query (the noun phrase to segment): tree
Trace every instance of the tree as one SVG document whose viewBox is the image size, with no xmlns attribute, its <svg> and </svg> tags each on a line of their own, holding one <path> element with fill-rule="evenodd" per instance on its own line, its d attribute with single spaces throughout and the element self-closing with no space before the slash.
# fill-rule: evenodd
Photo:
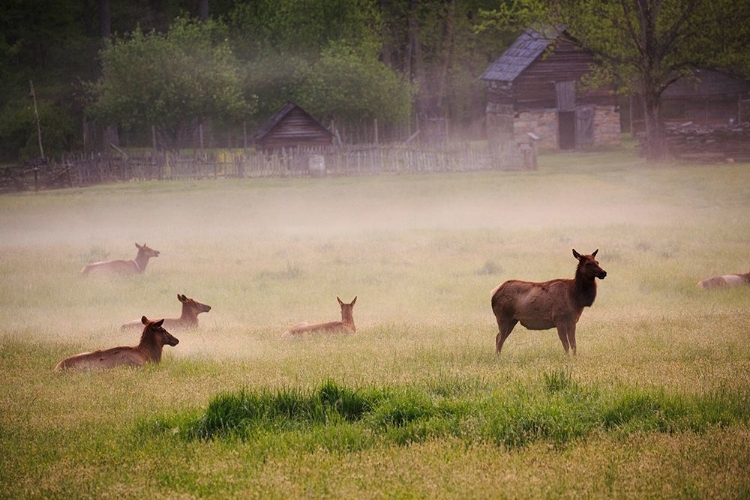
<svg viewBox="0 0 750 500">
<path fill-rule="evenodd" d="M 646 121 L 645 151 L 648 159 L 661 159 L 667 154 L 661 114 L 661 96 L 665 89 L 677 80 L 689 75 L 697 68 L 731 69 L 748 75 L 750 56 L 750 2 L 738 2 L 731 0 L 614 0 L 604 2 L 600 0 L 518 0 L 506 12 L 495 11 L 495 20 L 506 24 L 510 19 L 527 25 L 535 20 L 553 26 L 562 26 L 584 48 L 594 53 L 603 64 L 597 75 L 615 77 L 622 90 L 639 94 L 643 98 Z"/>
<path fill-rule="evenodd" d="M 176 148 L 192 133 L 203 120 L 210 118 L 224 119 L 233 118 L 239 119 L 252 111 L 252 103 L 243 98 L 239 66 L 219 25 L 209 21 L 202 23 L 178 20 L 171 27 L 167 34 L 150 33 L 146 34 L 137 29 L 129 38 L 114 39 L 102 52 L 103 76 L 93 87 L 94 103 L 89 109 L 94 118 L 118 125 L 126 129 L 155 126 L 161 140 L 169 148 Z"/>
<path fill-rule="evenodd" d="M 297 101 L 318 117 L 349 123 L 357 123 L 376 119 L 382 124 L 402 124 L 407 122 L 410 116 L 411 103 L 417 88 L 378 60 L 378 47 L 353 49 L 349 46 L 335 45 L 324 51 L 320 59 L 310 67 L 297 91 Z"/>
</svg>

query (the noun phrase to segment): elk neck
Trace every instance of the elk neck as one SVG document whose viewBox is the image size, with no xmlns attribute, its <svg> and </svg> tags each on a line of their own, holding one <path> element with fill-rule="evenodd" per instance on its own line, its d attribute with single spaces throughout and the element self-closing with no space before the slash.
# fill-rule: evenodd
<svg viewBox="0 0 750 500">
<path fill-rule="evenodd" d="M 136 269 L 138 273 L 143 273 L 145 270 L 149 260 L 149 257 L 141 250 L 139 250 L 137 255 L 134 261 Z"/>
<path fill-rule="evenodd" d="M 136 348 L 146 356 L 148 360 L 155 362 L 160 362 L 162 354 L 163 345 L 161 345 L 156 341 L 156 337 L 153 331 L 146 327 L 143 333 L 139 344 Z"/>
<path fill-rule="evenodd" d="M 181 315 L 179 319 L 180 323 L 184 325 L 196 325 L 198 321 L 197 318 L 197 312 L 188 304 L 182 302 L 182 310 Z"/>
<path fill-rule="evenodd" d="M 593 304 L 596 297 L 597 289 L 595 278 L 594 276 L 589 277 L 585 276 L 581 270 L 581 266 L 578 266 L 574 280 L 574 290 L 573 290 L 576 303 L 580 307 L 589 307 Z"/>
</svg>

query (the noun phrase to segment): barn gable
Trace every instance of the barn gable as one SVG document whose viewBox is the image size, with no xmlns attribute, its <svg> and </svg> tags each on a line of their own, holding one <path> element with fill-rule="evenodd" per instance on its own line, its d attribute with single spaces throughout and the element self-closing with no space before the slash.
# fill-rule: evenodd
<svg viewBox="0 0 750 500">
<path fill-rule="evenodd" d="M 271 150 L 285 148 L 316 147 L 331 146 L 333 142 L 333 134 L 329 131 L 319 122 L 310 116 L 305 110 L 293 103 L 288 102 L 263 124 L 254 136 L 255 143 L 260 149 Z"/>
</svg>

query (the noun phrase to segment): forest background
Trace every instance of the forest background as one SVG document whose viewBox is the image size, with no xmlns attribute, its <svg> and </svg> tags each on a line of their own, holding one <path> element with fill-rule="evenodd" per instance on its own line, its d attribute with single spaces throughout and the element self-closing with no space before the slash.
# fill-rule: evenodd
<svg viewBox="0 0 750 500">
<path fill-rule="evenodd" d="M 233 0 L 52 0 L 43 2 L 14 0 L 5 7 L 0 22 L 0 162 L 17 162 L 41 156 L 54 157 L 65 151 L 93 150 L 112 143 L 127 147 L 157 147 L 167 149 L 193 145 L 199 125 L 208 147 L 237 147 L 288 100 L 297 103 L 327 126 L 357 134 L 374 126 L 383 129 L 382 137 L 405 139 L 425 120 L 437 118 L 448 124 L 453 138 L 483 138 L 485 94 L 480 74 L 509 46 L 524 27 L 544 25 L 562 27 L 602 63 L 586 82 L 587 86 L 613 80 L 622 95 L 639 93 L 645 102 L 647 154 L 651 160 L 664 156 L 660 95 L 676 79 L 689 78 L 694 68 L 718 68 L 741 78 L 750 78 L 750 3 L 727 0 L 623 0 L 611 3 L 594 0 L 255 0 L 248 2 Z M 46 151 L 40 151 L 36 121 L 40 123 Z"/>
</svg>

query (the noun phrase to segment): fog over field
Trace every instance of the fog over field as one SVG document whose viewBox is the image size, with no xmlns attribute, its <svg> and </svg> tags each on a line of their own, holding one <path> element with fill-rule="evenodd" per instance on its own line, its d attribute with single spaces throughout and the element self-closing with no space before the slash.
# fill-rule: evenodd
<svg viewBox="0 0 750 500">
<path fill-rule="evenodd" d="M 422 178 L 387 177 L 383 178 L 287 181 L 206 181 L 185 186 L 169 182 L 151 185 L 144 189 L 122 186 L 48 195 L 44 200 L 23 202 L 23 206 L 3 211 L 0 218 L 4 246 L 119 241 L 127 238 L 154 241 L 166 238 L 195 238 L 204 243 L 225 238 L 253 238 L 256 234 L 299 235 L 331 235 L 405 231 L 417 229 L 465 230 L 470 229 L 528 230 L 583 225 L 592 229 L 613 224 L 632 224 L 645 225 L 680 220 L 679 208 L 652 195 L 655 187 L 631 186 L 605 179 L 581 179 L 582 186 L 525 173 L 523 177 L 510 174 L 497 178 L 479 174 L 469 174 Z M 711 200 L 696 199 L 694 205 L 711 204 Z"/>
<path fill-rule="evenodd" d="M 335 496 L 392 495 L 394 482 L 382 483 L 381 475 L 396 474 L 418 491 L 474 491 L 479 498 L 501 490 L 512 496 L 544 496 L 560 489 L 598 498 L 612 491 L 664 496 L 677 487 L 722 496 L 746 492 L 750 451 L 746 419 L 750 377 L 747 336 L 749 287 L 710 291 L 695 286 L 705 277 L 750 271 L 750 168 L 745 164 L 645 166 L 620 153 L 547 156 L 539 171 L 303 179 L 138 182 L 0 196 L 0 320 L 1 431 L 6 458 L 0 461 L 0 482 L 11 497 L 22 491 L 95 490 L 104 496 L 124 487 L 112 469 L 162 471 L 164 461 L 172 463 L 163 485 L 153 486 L 139 473 L 125 471 L 127 497 L 145 491 L 173 494 L 194 477 L 212 486 L 231 481 L 238 492 L 262 496 L 299 496 L 307 488 L 334 488 Z M 576 265 L 572 249 L 588 254 L 599 248 L 597 259 L 608 274 L 599 281 L 595 304 L 584 310 L 576 330 L 578 356 L 565 355 L 555 330 L 531 331 L 518 325 L 495 356 L 496 321 L 490 306 L 490 290 L 509 278 L 536 281 L 573 277 Z M 206 408 L 220 396 L 255 397 L 272 405 L 319 390 L 351 390 L 357 398 L 372 394 L 382 405 L 355 421 L 329 414 L 321 425 L 287 414 L 240 428 L 241 439 L 234 441 L 217 430 L 216 442 L 195 440 L 192 432 L 209 421 Z M 211 306 L 193 330 L 171 330 L 181 343 L 165 349 L 161 364 L 143 369 L 61 374 L 51 370 L 62 359 L 76 353 L 138 343 L 138 330 L 120 331 L 120 324 L 136 319 L 180 316 L 179 293 Z M 92 261 L 135 258 L 137 242 L 160 251 L 141 276 L 82 276 L 80 269 Z M 356 295 L 355 334 L 281 336 L 292 325 L 340 320 L 337 296 L 349 303 Z M 116 449 L 94 453 L 78 437 L 81 426 L 94 430 L 91 439 Z M 206 468 L 197 476 L 188 464 L 198 455 Z M 75 474 L 77 463 L 91 471 L 89 478 Z M 567 471 L 585 465 L 573 482 Z M 299 462 L 324 464 L 299 471 Z M 611 473 L 612 487 L 600 484 Z M 635 477 L 628 470 L 649 471 Z"/>
</svg>

